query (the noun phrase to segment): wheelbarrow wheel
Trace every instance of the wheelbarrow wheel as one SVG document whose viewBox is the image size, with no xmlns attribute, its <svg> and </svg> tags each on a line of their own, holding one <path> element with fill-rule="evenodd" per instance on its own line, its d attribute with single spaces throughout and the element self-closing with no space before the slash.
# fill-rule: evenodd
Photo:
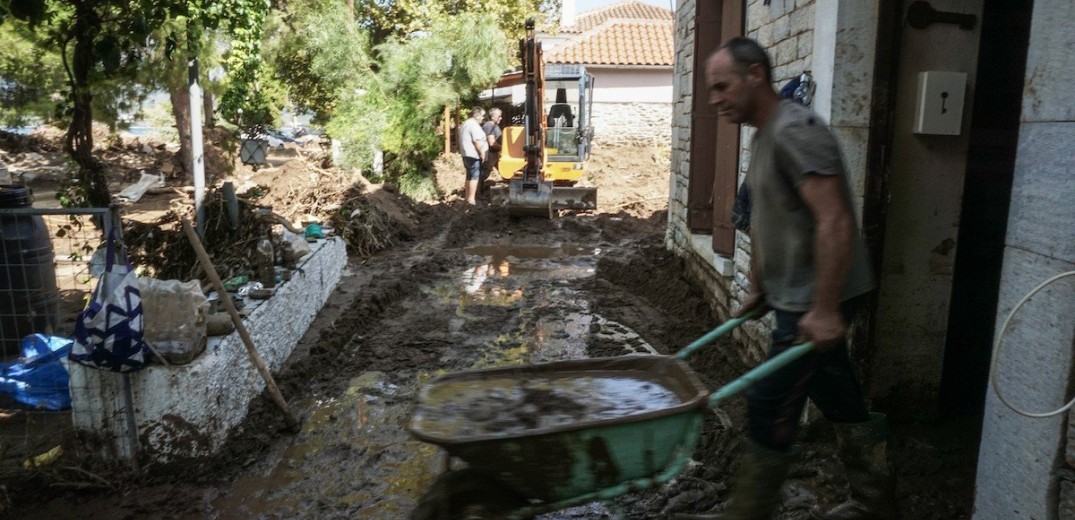
<svg viewBox="0 0 1075 520">
<path fill-rule="evenodd" d="M 527 500 L 510 488 L 489 475 L 473 469 L 463 469 L 446 473 L 440 476 L 421 499 L 411 516 L 411 520 L 499 520 L 507 518 L 509 514 L 527 505 Z"/>
</svg>

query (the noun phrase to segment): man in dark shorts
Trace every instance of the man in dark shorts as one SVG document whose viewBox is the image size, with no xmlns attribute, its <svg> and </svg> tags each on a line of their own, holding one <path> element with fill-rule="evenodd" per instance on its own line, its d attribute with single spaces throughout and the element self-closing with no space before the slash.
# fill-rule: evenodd
<svg viewBox="0 0 1075 520">
<path fill-rule="evenodd" d="M 751 256 L 750 291 L 736 315 L 757 310 L 759 317 L 771 309 L 775 312 L 775 326 L 768 354 L 770 359 L 798 342 L 813 341 L 816 350 L 753 385 L 748 394 L 748 444 L 732 483 L 732 496 L 722 514 L 680 515 L 682 519 L 768 520 L 779 503 L 780 490 L 793 457 L 792 450 L 807 397 L 811 399 L 837 430 L 839 451 L 850 485 L 850 498 L 830 511 L 811 510 L 813 517 L 826 520 L 887 520 L 896 518 L 891 475 L 886 461 L 885 416 L 868 412 L 852 369 L 845 339 L 847 325 L 874 289 L 873 277 L 851 204 L 850 190 L 836 138 L 819 117 L 806 107 L 781 98 L 772 86 L 770 59 L 764 49 L 751 39 L 734 37 L 708 58 L 706 72 L 710 103 L 730 122 L 750 124 L 758 130 L 751 144 L 750 162 L 745 182 L 751 195 Z"/>
<path fill-rule="evenodd" d="M 481 175 L 481 166 L 486 157 L 486 152 L 488 148 L 488 141 L 481 125 L 485 112 L 483 108 L 475 107 L 470 110 L 470 117 L 460 125 L 458 133 L 458 144 L 464 167 L 466 173 L 464 191 L 465 199 L 468 204 L 476 205 L 476 196 Z"/>
<path fill-rule="evenodd" d="M 502 118 L 502 111 L 498 108 L 491 108 L 487 113 L 488 119 L 482 126 L 487 138 L 488 144 L 488 151 L 485 160 L 482 165 L 481 183 L 482 183 L 497 171 L 501 148 L 502 136 L 502 130 L 500 126 L 500 122 Z"/>
</svg>

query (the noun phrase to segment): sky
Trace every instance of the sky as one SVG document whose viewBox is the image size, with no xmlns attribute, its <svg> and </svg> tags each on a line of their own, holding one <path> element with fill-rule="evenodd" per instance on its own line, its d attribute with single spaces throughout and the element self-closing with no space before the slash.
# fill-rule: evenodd
<svg viewBox="0 0 1075 520">
<path fill-rule="evenodd" d="M 575 0 L 576 7 L 576 11 L 580 13 L 586 11 L 592 10 L 596 8 L 615 3 L 617 3 L 624 0 Z M 663 7 L 667 9 L 674 10 L 674 7 L 675 1 L 671 2 L 668 0 L 639 0 L 643 2 Z"/>
</svg>

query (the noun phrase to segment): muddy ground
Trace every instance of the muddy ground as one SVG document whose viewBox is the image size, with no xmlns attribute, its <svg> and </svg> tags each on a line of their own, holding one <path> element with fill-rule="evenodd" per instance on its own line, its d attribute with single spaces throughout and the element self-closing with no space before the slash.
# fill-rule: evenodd
<svg viewBox="0 0 1075 520">
<path fill-rule="evenodd" d="M 413 207 L 414 232 L 377 255 L 353 259 L 341 283 L 276 380 L 303 425 L 300 433 L 288 434 L 269 399 L 259 399 L 222 454 L 212 460 L 145 468 L 136 475 L 118 473 L 100 474 L 107 486 L 82 491 L 52 488 L 42 480 L 38 490 L 11 488 L 9 518 L 161 519 L 302 518 L 405 519 L 447 462 L 439 448 L 416 440 L 406 431 L 419 388 L 438 375 L 463 370 L 635 353 L 671 354 L 715 325 L 701 291 L 687 280 L 680 261 L 664 249 L 668 164 L 666 150 L 640 146 L 596 150 L 590 181 L 599 188 L 601 212 L 566 216 L 556 220 L 510 218 L 501 208 L 468 208 L 452 195 L 444 203 Z M 970 518 L 977 434 L 972 423 L 916 423 L 905 418 L 894 422 L 891 456 L 899 478 L 899 500 L 904 519 L 949 520 Z M 668 519 L 672 513 L 717 510 L 728 495 L 728 478 L 736 463 L 744 415 L 743 399 L 735 399 L 708 417 L 692 464 L 668 487 L 627 495 L 608 505 L 593 504 L 543 516 L 542 520 L 615 518 Z M 797 463 L 782 497 L 781 520 L 804 519 L 815 501 L 832 502 L 843 485 L 834 455 L 832 429 L 820 419 L 805 429 Z M 733 345 L 719 342 L 693 358 L 691 364 L 711 389 L 748 370 L 724 352 Z M 440 163 L 442 183 L 451 182 L 457 158 L 449 156 Z"/>
</svg>

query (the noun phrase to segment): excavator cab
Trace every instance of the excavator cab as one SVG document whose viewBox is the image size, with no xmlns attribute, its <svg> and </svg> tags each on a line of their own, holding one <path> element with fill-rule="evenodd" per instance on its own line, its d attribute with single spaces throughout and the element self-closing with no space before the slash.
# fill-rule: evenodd
<svg viewBox="0 0 1075 520">
<path fill-rule="evenodd" d="M 507 187 L 497 186 L 491 190 L 493 201 L 507 206 L 510 213 L 517 215 L 535 214 L 553 216 L 561 209 L 596 210 L 596 188 L 575 186 L 585 175 L 585 165 L 590 155 L 593 76 L 577 65 L 544 65 L 541 56 L 541 43 L 535 40 L 532 20 L 527 22 L 528 37 L 520 42 L 520 53 L 522 60 L 522 79 L 525 83 L 526 92 L 521 123 L 505 127 L 502 138 L 502 149 L 498 167 L 501 177 L 509 182 Z"/>
</svg>

